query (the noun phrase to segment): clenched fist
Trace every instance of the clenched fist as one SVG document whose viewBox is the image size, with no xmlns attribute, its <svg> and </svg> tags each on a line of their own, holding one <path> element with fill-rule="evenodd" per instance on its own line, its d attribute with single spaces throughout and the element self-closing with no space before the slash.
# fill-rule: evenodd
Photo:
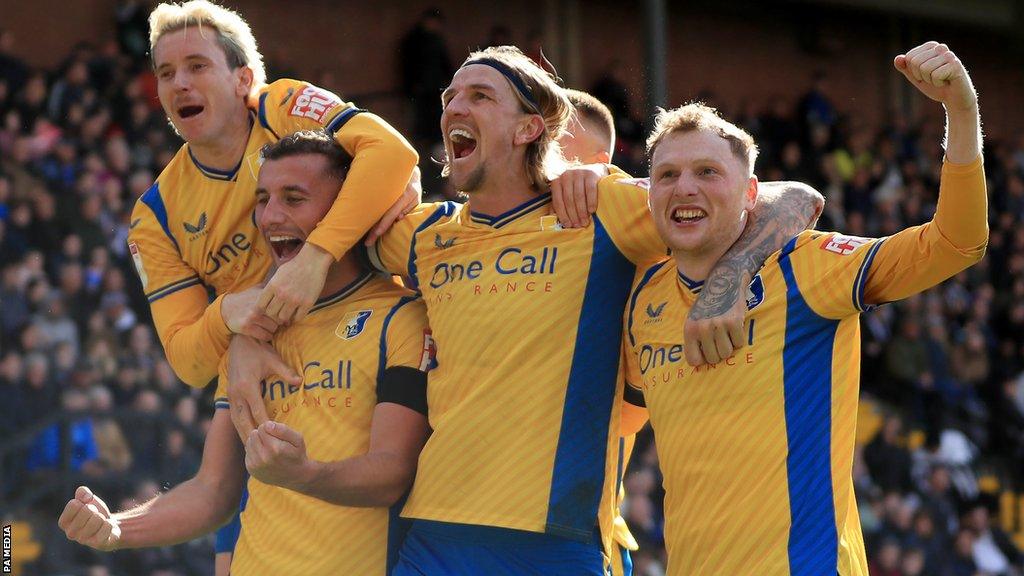
<svg viewBox="0 0 1024 576">
<path fill-rule="evenodd" d="M 93 494 L 89 488 L 82 486 L 76 490 L 75 498 L 69 501 L 58 520 L 58 525 L 65 533 L 69 539 L 100 551 L 111 551 L 116 550 L 120 542 L 121 530 L 117 520 L 112 518 L 108 507 L 101 499 Z"/>
<path fill-rule="evenodd" d="M 931 99 L 941 103 L 949 109 L 964 110 L 974 110 L 977 106 L 977 97 L 968 73 L 960 60 L 945 44 L 929 41 L 903 54 L 896 56 L 894 60 L 895 67 L 919 90 Z"/>
</svg>

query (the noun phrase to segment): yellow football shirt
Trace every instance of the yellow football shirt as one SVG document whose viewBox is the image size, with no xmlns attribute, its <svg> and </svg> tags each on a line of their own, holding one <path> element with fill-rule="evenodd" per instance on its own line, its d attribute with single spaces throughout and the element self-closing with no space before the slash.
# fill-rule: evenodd
<svg viewBox="0 0 1024 576">
<path fill-rule="evenodd" d="M 509 528 L 590 540 L 599 521 L 606 549 L 610 543 L 619 449 L 621 318 L 635 267 L 664 257 L 665 250 L 648 215 L 646 188 L 617 174 L 600 181 L 601 201 L 592 227 L 562 230 L 552 209 L 550 195 L 542 195 L 498 217 L 483 216 L 455 203 L 424 205 L 396 224 L 369 254 L 380 269 L 405 276 L 422 293 L 438 352 L 437 367 L 430 373 L 428 391 L 432 435 L 421 454 L 417 476 L 403 515 L 418 519 Z"/>
<path fill-rule="evenodd" d="M 368 452 L 372 415 L 378 402 L 376 388 L 387 367 L 405 366 L 426 370 L 430 345 L 424 306 L 414 294 L 379 276 L 367 273 L 339 292 L 319 300 L 306 318 L 276 334 L 273 344 L 284 360 L 303 376 L 303 385 L 289 385 L 274 376 L 263 382 L 263 396 L 270 418 L 287 425 L 303 434 L 309 458 L 333 462 Z M 334 576 L 339 574 L 386 575 L 396 559 L 401 531 L 397 508 L 359 508 L 340 506 L 250 478 L 248 482 L 248 498 L 241 515 L 241 530 L 230 570 L 234 576 L 289 574 Z M 227 409 L 226 377 L 223 367 L 216 396 L 217 408 Z M 329 546 L 315 543 L 326 538 Z"/>
<path fill-rule="evenodd" d="M 628 384 L 642 390 L 657 440 L 665 491 L 665 533 L 670 575 L 820 575 L 868 576 L 852 478 L 860 363 L 859 313 L 874 303 L 890 301 L 927 289 L 979 260 L 984 251 L 984 229 L 956 235 L 969 240 L 958 248 L 945 236 L 956 226 L 949 215 L 981 212 L 981 217 L 967 219 L 984 227 L 984 179 L 980 161 L 969 167 L 946 167 L 943 178 L 945 211 L 929 224 L 905 230 L 887 239 L 867 239 L 814 231 L 803 232 L 770 258 L 749 285 L 745 349 L 721 362 L 694 368 L 685 362 L 681 327 L 703 284 L 684 277 L 671 259 L 639 272 L 624 321 L 629 350 L 626 363 Z M 949 224 L 940 229 L 940 218 Z"/>
<path fill-rule="evenodd" d="M 261 147 L 297 130 L 323 128 L 332 133 L 354 160 L 336 203 L 307 240 L 339 257 L 352 247 L 402 193 L 417 159 L 414 150 L 386 122 L 353 106 L 327 91 L 297 80 L 279 80 L 261 89 L 253 106 L 249 139 L 240 164 L 226 173 L 204 166 L 195 159 L 188 144 L 184 144 L 151 188 L 138 199 L 132 214 L 128 239 L 130 253 L 152 310 L 155 325 L 171 366 L 188 385 L 203 386 L 216 376 L 219 359 L 226 349 L 231 335 L 220 314 L 220 298 L 208 306 L 210 296 L 240 291 L 261 284 L 271 268 L 269 250 L 254 224 L 255 192 Z"/>
</svg>

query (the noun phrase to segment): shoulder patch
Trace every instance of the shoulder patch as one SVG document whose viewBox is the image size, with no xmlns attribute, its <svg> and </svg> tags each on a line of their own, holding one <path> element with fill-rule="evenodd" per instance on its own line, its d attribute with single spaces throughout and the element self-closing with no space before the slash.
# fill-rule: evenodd
<svg viewBox="0 0 1024 576">
<path fill-rule="evenodd" d="M 826 238 L 820 245 L 821 249 L 845 256 L 853 253 L 859 247 L 871 241 L 871 239 L 860 237 L 836 234 Z"/>
<path fill-rule="evenodd" d="M 144 268 L 142 257 L 136 242 L 133 241 L 128 243 L 128 247 L 143 288 L 144 293 L 148 288 L 148 276 Z"/>
<path fill-rule="evenodd" d="M 425 372 L 429 371 L 437 366 L 436 357 L 437 348 L 432 335 L 431 329 L 424 329 L 423 336 L 423 345 L 421 353 L 421 358 L 419 370 Z"/>
<path fill-rule="evenodd" d="M 305 88 L 295 96 L 288 114 L 292 116 L 308 118 L 322 124 L 330 111 L 343 104 L 340 97 L 326 90 L 310 85 Z"/>
</svg>

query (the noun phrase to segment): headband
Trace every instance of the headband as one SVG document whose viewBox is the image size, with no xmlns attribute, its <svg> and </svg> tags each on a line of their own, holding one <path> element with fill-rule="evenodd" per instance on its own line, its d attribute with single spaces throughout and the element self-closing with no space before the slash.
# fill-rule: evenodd
<svg viewBox="0 0 1024 576">
<path fill-rule="evenodd" d="M 516 90 L 533 108 L 535 112 L 539 113 L 540 108 L 530 89 L 512 69 L 504 63 L 496 59 L 485 57 L 468 62 L 466 65 L 471 65 L 478 64 L 488 66 L 496 70 L 504 76 L 512 85 Z"/>
</svg>

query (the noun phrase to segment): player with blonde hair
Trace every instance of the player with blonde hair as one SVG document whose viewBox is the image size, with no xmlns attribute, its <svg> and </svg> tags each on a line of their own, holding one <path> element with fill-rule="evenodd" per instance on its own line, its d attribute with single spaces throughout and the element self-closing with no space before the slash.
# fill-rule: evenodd
<svg viewBox="0 0 1024 576">
<path fill-rule="evenodd" d="M 283 365 L 266 343 L 279 326 L 300 319 L 315 301 L 331 263 L 345 253 L 400 198 L 418 158 L 409 143 L 383 120 L 327 91 L 302 81 L 285 79 L 268 84 L 261 56 L 249 26 L 238 13 L 204 0 L 194 0 L 180 4 L 162 3 L 150 14 L 151 57 L 162 108 L 185 143 L 133 209 L 128 240 L 129 250 L 150 305 L 157 331 L 171 367 L 186 384 L 202 387 L 216 377 L 218 365 L 233 338 L 262 353 L 249 355 L 249 369 L 273 369 L 295 383 L 299 376 Z M 293 239 L 264 239 L 257 231 L 253 215 L 260 148 L 301 129 L 325 129 L 353 158 L 352 168 L 335 203 L 298 252 L 271 276 L 271 250 L 289 250 L 297 246 Z M 255 398 L 251 404 L 237 404 L 231 415 L 241 429 L 252 429 L 267 419 L 263 403 Z M 208 290 L 217 296 L 210 303 Z"/>
<path fill-rule="evenodd" d="M 298 80 L 279 80 L 267 85 L 261 56 L 248 25 L 237 13 L 204 0 L 194 0 L 181 4 L 161 4 L 151 13 L 151 52 L 161 104 L 173 126 L 186 142 L 155 183 L 139 200 L 133 213 L 128 245 L 153 312 L 157 329 L 172 367 L 188 385 L 203 386 L 216 376 L 217 365 L 234 333 L 266 341 L 279 325 L 300 318 L 315 298 L 330 263 L 354 245 L 402 194 L 417 159 L 412 147 L 383 120 L 342 100 L 328 91 Z M 326 129 L 354 157 L 353 168 L 335 205 L 296 256 L 273 275 L 263 290 L 257 287 L 270 272 L 269 246 L 257 235 L 251 218 L 260 147 L 299 129 Z M 218 294 L 208 306 L 207 288 Z"/>
<path fill-rule="evenodd" d="M 665 490 L 665 539 L 669 560 L 667 574 L 814 575 L 867 576 L 868 570 L 852 477 L 859 388 L 859 314 L 874 306 L 905 298 L 932 287 L 979 261 L 986 251 L 988 213 L 977 98 L 963 63 L 945 46 L 931 41 L 895 58 L 895 66 L 918 90 L 945 107 L 948 136 L 937 207 L 932 221 L 881 239 L 810 230 L 798 234 L 767 259 L 749 284 L 745 306 L 749 311 L 746 352 L 708 367 L 689 367 L 677 327 L 707 285 L 708 274 L 742 232 L 744 219 L 760 203 L 762 188 L 751 170 L 757 149 L 750 135 L 718 116 L 713 109 L 693 104 L 661 113 L 648 143 L 651 168 L 650 215 L 674 257 L 638 273 L 624 322 L 631 401 L 647 405 L 656 437 Z"/>
<path fill-rule="evenodd" d="M 438 367 L 431 372 L 428 393 L 432 434 L 420 456 L 418 471 L 402 515 L 414 520 L 394 574 L 604 574 L 611 543 L 620 437 L 633 431 L 621 418 L 623 385 L 619 370 L 621 317 L 635 267 L 659 260 L 666 254 L 646 211 L 647 194 L 642 185 L 619 174 L 601 182 L 604 197 L 590 228 L 564 228 L 552 205 L 549 180 L 563 162 L 556 143 L 572 113 L 570 101 L 553 79 L 515 48 L 499 47 L 471 53 L 442 94 L 442 125 L 448 177 L 455 188 L 468 194 L 468 204 L 425 204 L 392 227 L 370 251 L 371 260 L 380 269 L 405 276 L 423 296 L 438 351 Z M 593 173 L 597 168 L 562 174 L 559 186 Z M 258 378 L 238 390 L 257 395 Z M 798 193 L 811 212 L 801 228 L 814 216 L 814 204 Z"/>
</svg>

